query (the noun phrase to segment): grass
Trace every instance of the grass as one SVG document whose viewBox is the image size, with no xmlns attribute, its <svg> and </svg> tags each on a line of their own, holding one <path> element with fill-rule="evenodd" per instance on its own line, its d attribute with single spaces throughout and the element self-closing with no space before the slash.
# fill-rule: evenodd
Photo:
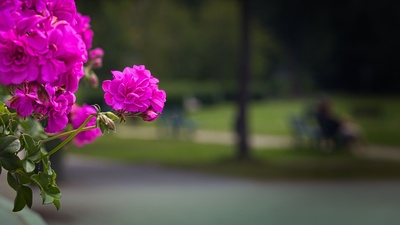
<svg viewBox="0 0 400 225">
<path fill-rule="evenodd" d="M 225 146 L 210 144 L 195 144 L 189 141 L 171 140 L 150 140 L 120 139 L 113 135 L 106 135 L 94 143 L 83 148 L 72 147 L 68 149 L 68 153 L 94 157 L 98 157 L 128 163 L 147 163 L 163 165 L 181 169 L 185 169 L 231 176 L 259 179 L 343 179 L 400 178 L 400 164 L 398 163 L 384 161 L 361 159 L 354 156 L 348 152 L 326 153 L 304 149 L 300 150 L 281 149 L 277 150 L 254 151 L 252 160 L 243 161 L 239 161 L 234 158 L 234 149 L 230 146 Z"/>
<path fill-rule="evenodd" d="M 396 146 L 400 147 L 400 102 L 398 97 L 365 97 L 343 96 L 332 97 L 336 114 L 340 117 L 352 117 L 354 121 L 360 125 L 367 141 L 373 144 Z M 296 99 L 294 100 L 274 100 L 254 102 L 250 105 L 249 114 L 249 122 L 250 132 L 254 134 L 265 134 L 290 136 L 289 118 L 294 115 L 297 115 L 304 112 L 306 108 L 313 102 L 312 99 Z M 199 111 L 189 114 L 189 118 L 196 122 L 199 129 L 204 129 L 224 131 L 229 131 L 233 129 L 233 123 L 235 116 L 235 105 L 226 103 L 216 106 L 207 107 Z"/>
<path fill-rule="evenodd" d="M 93 156 L 108 159 L 121 161 L 131 163 L 157 163 L 169 165 L 187 165 L 210 162 L 217 159 L 229 156 L 232 152 L 231 147 L 225 146 L 206 144 L 199 145 L 188 141 L 170 140 L 155 140 L 120 139 L 110 134 L 100 138 L 93 143 L 82 148 L 71 146 L 68 148 L 68 152 L 77 153 L 81 155 Z"/>
<path fill-rule="evenodd" d="M 82 149 L 71 146 L 68 152 L 93 157 L 98 157 L 128 163 L 149 163 L 191 170 L 257 179 L 363 179 L 400 178 L 400 163 L 368 159 L 361 159 L 345 151 L 330 153 L 326 153 L 305 149 L 298 150 L 288 149 L 275 149 L 263 151 L 253 151 L 253 156 L 251 160 L 241 161 L 236 160 L 234 156 L 235 150 L 232 146 L 209 144 L 196 144 L 192 142 L 173 139 L 151 140 L 121 139 L 113 135 L 105 135 L 94 143 L 86 146 Z M 400 146 L 400 105 L 397 97 L 360 97 L 338 96 L 333 98 L 336 114 L 342 117 L 350 115 L 358 108 L 371 109 L 378 109 L 377 114 L 369 115 L 355 115 L 355 121 L 361 125 L 364 130 L 366 139 L 373 144 Z M 302 113 L 311 102 L 311 99 L 296 99 L 294 100 L 273 100 L 254 102 L 250 105 L 249 114 L 250 130 L 252 134 L 268 134 L 290 136 L 290 130 L 288 123 L 290 116 Z M 199 111 L 188 114 L 189 118 L 194 121 L 199 129 L 222 131 L 232 131 L 235 114 L 235 104 L 224 103 L 220 105 L 205 107 Z M 156 126 L 156 123 L 149 126 Z"/>
<path fill-rule="evenodd" d="M 251 132 L 257 134 L 289 135 L 290 131 L 288 125 L 288 120 L 291 115 L 300 113 L 302 101 L 287 101 L 281 100 L 279 101 L 267 101 L 254 103 L 250 106 L 249 115 Z M 212 106 L 191 114 L 188 116 L 195 121 L 200 129 L 224 131 L 231 131 L 234 127 L 235 110 L 235 105 L 226 103 L 216 106 Z"/>
</svg>

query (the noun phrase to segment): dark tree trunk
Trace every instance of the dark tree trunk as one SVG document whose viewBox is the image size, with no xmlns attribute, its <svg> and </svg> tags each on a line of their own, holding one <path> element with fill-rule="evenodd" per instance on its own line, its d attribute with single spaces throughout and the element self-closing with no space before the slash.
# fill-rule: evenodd
<svg viewBox="0 0 400 225">
<path fill-rule="evenodd" d="M 238 141 L 238 148 L 237 157 L 240 159 L 245 159 L 250 158 L 250 151 L 248 143 L 247 113 L 247 107 L 249 99 L 249 95 L 248 90 L 250 74 L 250 39 L 249 41 L 250 31 L 249 25 L 250 17 L 250 0 L 239 0 L 241 7 L 241 39 L 240 60 L 238 91 L 238 115 L 236 119 L 236 130 Z"/>
</svg>

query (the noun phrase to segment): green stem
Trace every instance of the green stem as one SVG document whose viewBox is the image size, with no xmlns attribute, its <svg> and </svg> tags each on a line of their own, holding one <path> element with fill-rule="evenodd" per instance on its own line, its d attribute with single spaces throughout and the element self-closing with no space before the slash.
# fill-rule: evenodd
<svg viewBox="0 0 400 225">
<path fill-rule="evenodd" d="M 126 117 L 136 117 L 140 115 L 142 113 L 138 112 L 140 113 L 126 114 L 123 115 Z"/>
<path fill-rule="evenodd" d="M 57 146 L 45 155 L 42 158 L 48 157 L 56 152 L 64 146 L 76 136 L 79 132 L 83 131 L 86 125 L 94 116 L 95 115 L 90 115 L 82 124 L 79 128 L 76 129 L 71 131 L 70 136 L 69 136 L 62 142 Z M 92 126 L 91 129 L 93 129 Z M 45 139 L 45 140 L 49 141 L 46 139 Z M 55 135 L 58 136 L 60 135 Z M 53 138 L 52 136 L 51 138 Z"/>
<path fill-rule="evenodd" d="M 57 139 L 71 134 L 78 130 L 80 128 L 76 129 L 65 132 L 52 136 L 43 140 L 41 140 L 41 143 L 44 143 Z M 92 125 L 94 126 L 85 127 L 80 131 L 84 131 L 91 130 L 97 128 L 97 126 L 96 125 Z"/>
</svg>

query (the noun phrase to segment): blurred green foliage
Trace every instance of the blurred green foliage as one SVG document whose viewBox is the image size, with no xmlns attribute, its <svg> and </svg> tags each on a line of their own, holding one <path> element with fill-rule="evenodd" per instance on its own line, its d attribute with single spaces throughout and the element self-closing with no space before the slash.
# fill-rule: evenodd
<svg viewBox="0 0 400 225">
<path fill-rule="evenodd" d="M 193 95 L 202 99 L 207 103 L 221 99 L 231 99 L 235 97 L 239 64 L 238 60 L 240 19 L 237 1 L 214 1 L 210 0 L 198 1 L 198 4 L 189 4 L 185 1 L 169 0 L 138 0 L 130 1 L 126 0 L 108 1 L 104 0 L 94 1 L 78 1 L 77 6 L 83 14 L 90 15 L 92 27 L 95 33 L 93 47 L 103 47 L 105 51 L 103 68 L 97 71 L 101 81 L 111 77 L 110 70 L 121 70 L 128 65 L 137 64 L 145 64 L 160 81 L 160 88 L 166 89 L 168 96 L 168 104 L 181 101 L 184 96 Z M 279 43 L 270 32 L 254 19 L 251 26 L 252 60 L 251 64 L 252 76 L 255 86 L 252 95 L 261 97 L 266 95 L 268 91 L 273 92 L 271 72 L 274 68 L 273 57 L 278 57 L 280 50 Z"/>
<path fill-rule="evenodd" d="M 253 99 L 257 99 L 274 96 L 300 96 L 320 90 L 372 93 L 398 93 L 399 77 L 395 75 L 397 70 L 396 51 L 399 46 L 400 31 L 397 27 L 400 21 L 399 7 L 400 2 L 395 0 L 379 1 L 365 1 L 351 0 L 342 2 L 306 0 L 301 2 L 290 0 L 269 1 L 253 0 L 251 12 L 251 81 L 250 94 Z M 109 70 L 121 70 L 128 65 L 137 64 L 144 64 L 161 80 L 160 87 L 172 90 L 167 102 L 178 103 L 187 95 L 198 96 L 207 103 L 215 101 L 213 96 L 220 95 L 219 99 L 233 99 L 236 95 L 239 62 L 240 12 L 238 1 L 229 0 L 106 0 L 89 1 L 77 0 L 77 6 L 82 13 L 91 16 L 94 33 L 94 45 L 105 49 L 104 67 L 97 71 L 101 81 L 111 76 Z M 187 91 L 179 86 L 183 84 L 188 85 Z"/>
</svg>

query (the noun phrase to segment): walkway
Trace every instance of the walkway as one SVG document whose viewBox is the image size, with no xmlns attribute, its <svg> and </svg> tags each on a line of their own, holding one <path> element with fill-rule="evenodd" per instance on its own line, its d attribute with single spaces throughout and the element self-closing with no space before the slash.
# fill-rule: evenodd
<svg viewBox="0 0 400 225">
<path fill-rule="evenodd" d="M 252 135 L 249 139 L 250 144 L 254 150 L 261 150 L 285 148 L 292 146 L 292 140 L 290 137 L 286 137 L 273 135 Z M 191 141 L 198 143 L 210 143 L 226 145 L 231 145 L 235 144 L 235 134 L 231 132 L 212 131 L 202 130 L 197 130 L 191 137 Z M 393 147 L 371 145 L 367 145 L 355 152 L 360 157 L 378 158 L 388 160 L 400 161 L 400 149 Z M 157 128 L 153 127 L 135 126 L 123 125 L 118 127 L 117 136 L 123 138 L 128 138 L 147 139 L 154 140 L 161 137 Z"/>
<path fill-rule="evenodd" d="M 277 181 L 261 182 L 229 178 L 175 170 L 153 165 L 125 165 L 96 160 L 71 157 L 66 160 L 66 180 L 60 184 L 63 194 L 61 211 L 56 212 L 53 206 L 40 206 L 40 196 L 36 195 L 34 209 L 43 215 L 49 225 L 107 225 L 111 224 L 120 225 L 241 225 L 245 224 L 254 225 L 335 225 L 339 224 L 364 225 L 374 225 L 378 224 L 393 225 L 399 224 L 400 218 L 400 181 L 386 181 L 306 182 Z"/>
<path fill-rule="evenodd" d="M 106 161 L 69 156 L 65 162 L 64 180 L 58 182 L 63 194 L 61 210 L 57 212 L 53 206 L 43 206 L 37 189 L 34 194 L 34 210 L 42 215 L 49 225 L 191 225 L 293 225 L 335 225 L 339 224 L 364 225 L 374 225 L 378 224 L 397 225 L 400 220 L 400 181 L 328 181 L 323 182 L 279 181 L 268 181 L 260 182 L 243 179 L 223 177 L 173 169 L 155 165 L 137 165 L 119 164 Z M 221 144 L 232 144 L 232 135 L 225 133 L 213 133 L 202 131 L 197 133 L 195 140 L 201 142 L 206 140 Z M 120 137 L 153 138 L 150 134 L 151 130 L 127 129 L 121 127 L 118 132 Z M 258 143 L 257 148 L 287 144 L 282 138 L 269 137 L 272 139 L 262 138 L 253 138 L 252 144 Z M 8 194 L 4 180 L 0 184 L 0 192 Z"/>
</svg>

